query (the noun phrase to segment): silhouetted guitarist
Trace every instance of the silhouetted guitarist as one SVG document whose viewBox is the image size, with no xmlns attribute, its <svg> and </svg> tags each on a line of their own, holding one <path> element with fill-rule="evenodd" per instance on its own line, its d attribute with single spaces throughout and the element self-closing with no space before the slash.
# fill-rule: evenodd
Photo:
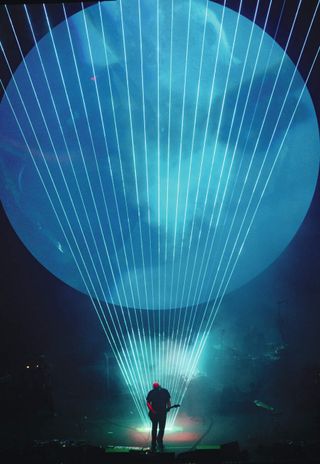
<svg viewBox="0 0 320 464">
<path fill-rule="evenodd" d="M 158 446 L 159 451 L 163 451 L 163 439 L 166 421 L 167 410 L 171 407 L 170 396 L 169 392 L 164 388 L 162 388 L 158 382 L 153 382 L 153 388 L 148 394 L 146 399 L 149 412 L 149 416 L 152 422 L 152 432 L 151 451 L 156 451 L 156 443 Z"/>
</svg>

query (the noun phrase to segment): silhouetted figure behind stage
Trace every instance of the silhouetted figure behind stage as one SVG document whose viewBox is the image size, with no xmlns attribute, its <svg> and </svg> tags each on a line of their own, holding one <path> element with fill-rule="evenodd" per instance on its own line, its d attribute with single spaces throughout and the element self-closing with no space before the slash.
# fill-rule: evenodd
<svg viewBox="0 0 320 464">
<path fill-rule="evenodd" d="M 156 445 L 157 443 L 159 451 L 163 451 L 163 439 L 166 421 L 167 409 L 171 407 L 170 396 L 168 390 L 162 388 L 158 382 L 153 382 L 153 390 L 149 391 L 146 399 L 149 412 L 149 416 L 152 422 L 152 435 L 151 450 L 156 452 Z"/>
</svg>

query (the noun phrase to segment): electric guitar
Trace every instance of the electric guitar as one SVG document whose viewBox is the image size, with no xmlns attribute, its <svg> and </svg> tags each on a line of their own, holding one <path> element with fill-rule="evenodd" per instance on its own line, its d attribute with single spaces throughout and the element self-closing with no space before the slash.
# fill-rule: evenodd
<svg viewBox="0 0 320 464">
<path fill-rule="evenodd" d="M 172 409 L 181 407 L 180 406 L 180 404 L 175 404 L 171 406 L 166 408 L 166 412 L 170 411 Z M 150 411 L 149 412 L 148 414 L 150 419 L 153 420 L 151 419 L 157 415 L 157 413 L 154 413 Z"/>
</svg>

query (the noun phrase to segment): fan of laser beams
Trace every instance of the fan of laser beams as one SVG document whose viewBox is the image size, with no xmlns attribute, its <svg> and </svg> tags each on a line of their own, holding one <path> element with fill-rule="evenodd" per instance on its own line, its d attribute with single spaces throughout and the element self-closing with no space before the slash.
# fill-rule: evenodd
<svg viewBox="0 0 320 464">
<path fill-rule="evenodd" d="M 180 402 L 194 373 L 206 339 L 226 291 L 241 285 L 272 262 L 292 237 L 303 219 L 313 193 L 317 172 L 318 135 L 316 118 L 304 82 L 286 54 L 265 32 L 272 3 L 268 7 L 262 30 L 253 24 L 261 3 L 257 1 L 253 23 L 227 8 L 205 1 L 137 1 L 99 3 L 67 19 L 66 6 L 60 6 L 65 21 L 52 29 L 47 7 L 41 7 L 49 33 L 38 42 L 28 8 L 24 6 L 24 15 L 34 41 L 34 47 L 14 73 L 3 46 L 2 50 L 12 78 L 1 104 L 3 146 L 2 169 L 5 181 L 2 196 L 6 211 L 25 244 L 55 275 L 89 295 L 140 414 L 145 419 L 144 398 L 152 380 L 157 378 L 170 389 L 173 397 Z M 21 44 L 8 8 L 6 12 L 22 56 Z M 287 41 L 288 47 L 301 7 L 300 0 Z M 316 18 L 317 6 L 306 35 L 306 41 Z M 282 212 L 294 203 L 289 215 L 284 217 Z M 304 41 L 297 65 L 305 47 Z"/>
</svg>

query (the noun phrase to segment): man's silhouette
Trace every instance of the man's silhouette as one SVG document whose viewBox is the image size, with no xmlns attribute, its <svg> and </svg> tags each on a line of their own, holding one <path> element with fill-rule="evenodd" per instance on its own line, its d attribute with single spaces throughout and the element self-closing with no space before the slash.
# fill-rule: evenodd
<svg viewBox="0 0 320 464">
<path fill-rule="evenodd" d="M 152 422 L 152 435 L 151 450 L 156 452 L 156 444 L 158 444 L 158 449 L 163 452 L 163 439 L 166 421 L 166 417 L 167 409 L 171 407 L 170 396 L 169 392 L 164 388 L 162 388 L 158 382 L 153 382 L 153 388 L 148 394 L 146 399 L 149 412 L 149 416 Z"/>
</svg>

